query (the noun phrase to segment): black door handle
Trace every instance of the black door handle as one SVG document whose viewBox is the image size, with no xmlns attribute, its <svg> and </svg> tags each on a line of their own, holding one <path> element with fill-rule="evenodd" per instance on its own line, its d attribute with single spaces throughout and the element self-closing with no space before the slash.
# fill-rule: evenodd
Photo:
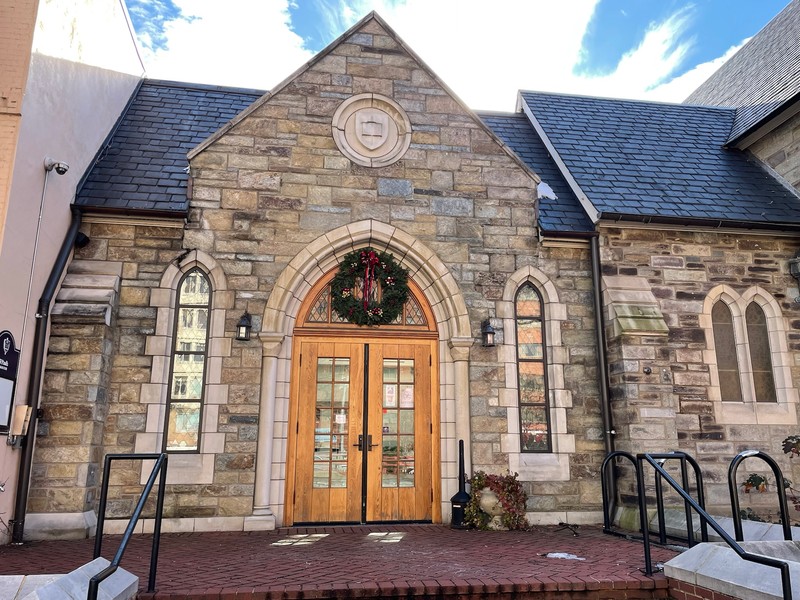
<svg viewBox="0 0 800 600">
<path fill-rule="evenodd" d="M 358 451 L 364 451 L 365 444 L 363 435 L 361 433 L 358 437 L 358 440 L 356 444 L 352 445 L 360 450 Z M 367 436 L 366 445 L 367 451 L 371 451 L 373 448 L 378 446 L 380 444 L 372 444 L 372 436 L 371 434 Z"/>
</svg>

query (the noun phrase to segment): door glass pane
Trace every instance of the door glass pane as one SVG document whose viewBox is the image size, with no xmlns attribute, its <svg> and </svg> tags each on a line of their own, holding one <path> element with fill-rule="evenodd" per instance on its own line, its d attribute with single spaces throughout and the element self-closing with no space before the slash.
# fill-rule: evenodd
<svg viewBox="0 0 800 600">
<path fill-rule="evenodd" d="M 382 467 L 382 488 L 414 487 L 414 385 L 414 361 L 407 359 L 384 359 L 383 364 Z"/>
<path fill-rule="evenodd" d="M 315 407 L 314 463 L 313 488 L 346 488 L 348 449 L 349 400 L 349 381 L 350 363 L 349 358 L 318 358 Z"/>
<path fill-rule="evenodd" d="M 338 383 L 333 385 L 334 397 L 334 405 L 338 407 L 347 407 L 349 400 L 349 383 L 344 383 L 340 384 Z"/>
<path fill-rule="evenodd" d="M 409 408 L 413 409 L 414 405 L 414 390 L 413 385 L 399 385 L 399 404 L 400 408 Z"/>
<path fill-rule="evenodd" d="M 409 434 L 413 435 L 414 431 L 414 410 L 401 410 L 400 413 L 400 419 L 399 434 Z"/>
<path fill-rule="evenodd" d="M 317 373 L 317 382 L 330 382 L 332 379 L 333 358 L 318 358 Z"/>
<path fill-rule="evenodd" d="M 414 487 L 414 436 L 401 435 L 399 438 L 400 443 L 399 448 L 398 473 L 399 487 Z"/>
<path fill-rule="evenodd" d="M 414 383 L 414 360 L 399 360 L 399 381 L 402 383 Z"/>
</svg>

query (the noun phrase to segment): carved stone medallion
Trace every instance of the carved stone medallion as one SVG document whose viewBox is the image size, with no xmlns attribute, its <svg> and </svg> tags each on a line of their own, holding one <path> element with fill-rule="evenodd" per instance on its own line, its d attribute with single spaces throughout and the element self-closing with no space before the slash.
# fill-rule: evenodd
<svg viewBox="0 0 800 600">
<path fill-rule="evenodd" d="M 356 164 L 369 167 L 387 166 L 401 159 L 409 147 L 411 140 L 411 129 L 410 122 L 403 108 L 392 99 L 378 94 L 365 93 L 354 96 L 342 102 L 333 116 L 332 129 L 334 140 L 340 151 Z"/>
</svg>

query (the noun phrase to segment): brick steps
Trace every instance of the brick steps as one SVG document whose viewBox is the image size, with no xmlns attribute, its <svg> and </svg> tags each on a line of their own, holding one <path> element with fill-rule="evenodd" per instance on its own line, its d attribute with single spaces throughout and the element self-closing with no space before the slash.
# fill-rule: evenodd
<svg viewBox="0 0 800 600">
<path fill-rule="evenodd" d="M 146 593 L 151 535 L 135 535 L 121 565 L 140 577 L 140 600 L 256 600 L 324 598 L 437 598 L 444 600 L 470 600 L 474 598 L 565 599 L 668 599 L 668 579 L 660 573 L 648 577 L 641 572 L 644 563 L 642 543 L 604 534 L 599 527 L 581 526 L 578 538 L 556 527 L 537 526 L 526 532 L 456 531 L 440 525 L 365 526 L 292 528 L 255 532 L 163 534 L 155 593 Z M 31 572 L 36 568 L 71 570 L 71 564 L 92 553 L 92 539 L 69 542 L 43 542 L 17 548 L 0 548 L 0 573 Z M 667 561 L 676 554 L 671 550 L 653 547 L 653 564 Z M 104 547 L 110 555 L 119 544 L 119 536 L 110 536 Z M 547 557 L 550 553 L 573 554 L 577 559 Z"/>
</svg>

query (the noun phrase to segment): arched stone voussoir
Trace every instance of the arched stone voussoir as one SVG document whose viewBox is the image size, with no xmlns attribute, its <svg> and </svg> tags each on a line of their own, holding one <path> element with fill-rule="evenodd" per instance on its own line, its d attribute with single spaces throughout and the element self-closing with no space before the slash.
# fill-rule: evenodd
<svg viewBox="0 0 800 600">
<path fill-rule="evenodd" d="M 445 337 L 471 337 L 471 332 L 466 304 L 457 283 L 443 261 L 422 242 L 405 232 L 385 223 L 371 219 L 348 224 L 332 230 L 309 244 L 293 258 L 280 274 L 266 305 L 263 317 L 264 330 L 277 333 L 290 334 L 298 304 L 308 286 L 312 286 L 350 251 L 369 244 L 393 253 L 423 290 L 431 305 L 439 308 L 435 311 L 441 334 Z"/>
</svg>

